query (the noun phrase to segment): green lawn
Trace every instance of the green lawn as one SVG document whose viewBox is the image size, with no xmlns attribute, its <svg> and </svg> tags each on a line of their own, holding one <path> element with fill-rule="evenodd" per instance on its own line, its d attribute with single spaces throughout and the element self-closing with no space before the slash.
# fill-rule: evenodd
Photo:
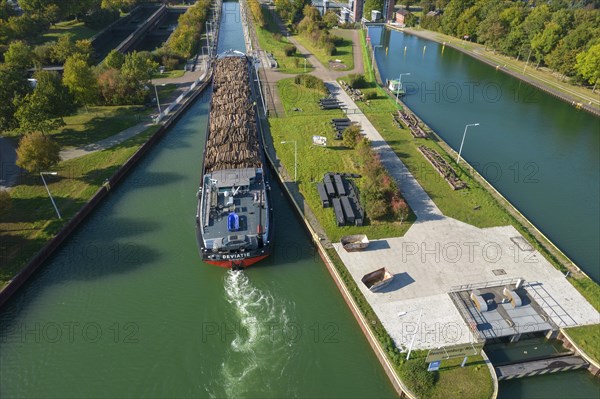
<svg viewBox="0 0 600 399">
<path fill-rule="evenodd" d="M 182 69 L 173 69 L 175 70 L 166 71 L 163 73 L 159 73 L 161 72 L 157 71 L 152 75 L 152 79 L 160 79 L 173 78 L 177 78 L 182 77 L 185 73 L 186 72 Z"/>
<path fill-rule="evenodd" d="M 440 370 L 437 374 L 434 387 L 425 397 L 432 399 L 447 399 L 449 393 L 462 399 L 487 399 L 492 397 L 493 389 L 493 382 L 488 368 L 481 356 L 468 357 L 467 363 L 463 369 L 460 366 L 464 358 L 459 358 L 444 360 L 441 365 Z M 414 359 L 420 361 L 424 361 L 424 359 Z"/>
<path fill-rule="evenodd" d="M 283 73 L 296 74 L 305 73 L 305 60 L 306 62 L 306 72 L 311 72 L 313 67 L 302 55 L 288 56 L 285 55 L 284 48 L 291 43 L 286 38 L 281 36 L 281 33 L 270 11 L 264 5 L 260 5 L 262 10 L 266 26 L 262 28 L 255 24 L 256 32 L 260 47 L 265 51 L 272 53 L 278 64 L 278 70 Z"/>
<path fill-rule="evenodd" d="M 297 35 L 293 37 L 311 53 L 317 57 L 317 59 L 326 67 L 330 67 L 329 62 L 332 61 L 339 60 L 347 67 L 343 68 L 329 68 L 342 71 L 348 70 L 352 70 L 354 67 L 353 50 L 352 41 L 345 38 L 341 38 L 342 45 L 336 47 L 336 54 L 331 56 L 325 53 L 325 51 L 315 45 L 307 38 L 301 35 Z"/>
<path fill-rule="evenodd" d="M 566 329 L 567 334 L 579 345 L 581 349 L 598 363 L 600 363 L 600 324 Z"/>
<path fill-rule="evenodd" d="M 49 133 L 62 147 L 76 147 L 95 142 L 114 135 L 141 122 L 151 110 L 144 110 L 144 108 L 139 106 L 95 106 L 89 108 L 89 113 L 82 109 L 75 115 L 64 118 L 66 125 L 56 130 Z M 8 137 L 19 138 L 20 134 L 17 130 L 4 134 Z"/>
<path fill-rule="evenodd" d="M 74 40 L 89 39 L 99 32 L 99 30 L 92 29 L 88 27 L 82 22 L 75 20 L 67 21 L 60 22 L 52 26 L 47 33 L 42 36 L 40 43 L 55 41 L 61 36 L 67 33 L 70 33 L 74 35 Z"/>
<path fill-rule="evenodd" d="M 59 176 L 46 176 L 47 183 L 63 219 L 59 220 L 41 180 L 38 175 L 27 176 L 25 183 L 11 189 L 12 207 L 11 211 L 0 219 L 0 289 L 25 266 L 35 253 L 64 226 L 101 186 L 105 179 L 113 175 L 124 162 L 156 131 L 157 127 L 153 126 L 143 133 L 112 148 L 60 163 L 55 169 Z"/>
<path fill-rule="evenodd" d="M 404 235 L 412 222 L 374 222 L 362 227 L 350 226 L 340 227 L 336 226 L 332 208 L 322 208 L 316 187 L 317 182 L 321 181 L 325 172 L 336 172 L 359 173 L 359 167 L 355 150 L 345 147 L 341 141 L 334 140 L 334 131 L 330 122 L 332 118 L 339 118 L 344 116 L 341 110 L 319 110 L 318 99 L 324 97 L 322 93 L 296 85 L 291 78 L 278 82 L 278 88 L 285 110 L 285 117 L 269 119 L 271 133 L 278 156 L 288 172 L 293 176 L 294 168 L 294 145 L 290 143 L 282 144 L 281 141 L 296 141 L 298 165 L 298 182 L 299 188 L 332 241 L 338 241 L 344 235 L 363 233 L 374 239 Z M 312 135 L 326 136 L 328 140 L 327 147 L 313 146 Z M 292 111 L 298 107 L 303 111 Z"/>
</svg>

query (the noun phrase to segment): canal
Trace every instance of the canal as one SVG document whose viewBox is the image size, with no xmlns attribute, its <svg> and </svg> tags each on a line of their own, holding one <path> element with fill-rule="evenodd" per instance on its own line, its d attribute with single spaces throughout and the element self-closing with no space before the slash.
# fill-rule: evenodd
<svg viewBox="0 0 600 399">
<path fill-rule="evenodd" d="M 485 178 L 595 281 L 600 281 L 600 256 L 598 245 L 600 238 L 600 119 L 584 111 L 578 110 L 566 103 L 458 51 L 418 37 L 378 27 L 370 27 L 369 32 L 375 50 L 375 56 L 382 79 L 398 79 L 399 73 L 411 73 L 401 78 L 408 92 L 403 101 L 451 146 L 458 151 L 466 124 L 480 122 L 480 126 L 469 128 L 461 156 L 477 169 Z"/>
<path fill-rule="evenodd" d="M 235 273 L 199 262 L 194 230 L 194 220 L 202 150 L 206 130 L 209 96 L 197 100 L 169 132 L 85 222 L 5 306 L 0 314 L 0 397 L 40 397 L 49 398 L 90 397 L 118 398 L 137 397 L 395 397 L 395 392 L 319 257 L 315 253 L 306 233 L 277 184 L 273 184 L 276 247 L 274 255 L 247 271 Z M 220 48 L 244 48 L 237 4 L 224 3 Z"/>
<path fill-rule="evenodd" d="M 375 48 L 375 56 L 382 79 L 398 79 L 400 73 L 411 73 L 401 77 L 408 94 L 402 100 L 450 145 L 458 151 L 466 123 L 481 123 L 478 127 L 470 128 L 461 155 L 596 282 L 600 279 L 599 229 L 600 155 L 600 120 L 512 77 L 449 47 L 445 48 L 434 42 L 380 27 L 370 27 L 369 35 Z M 584 370 L 501 382 L 498 398 L 597 398 L 600 391 L 600 381 Z M 502 354 L 505 358 L 518 356 L 519 348 L 509 347 Z M 540 343 L 539 350 L 553 351 L 547 343 Z"/>
</svg>

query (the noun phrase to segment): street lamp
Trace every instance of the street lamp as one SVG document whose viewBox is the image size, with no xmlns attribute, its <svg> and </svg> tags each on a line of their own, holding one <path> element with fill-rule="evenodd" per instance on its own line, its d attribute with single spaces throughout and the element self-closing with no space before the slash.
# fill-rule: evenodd
<svg viewBox="0 0 600 399">
<path fill-rule="evenodd" d="M 407 75 L 411 75 L 411 73 L 400 73 L 399 76 L 399 87 L 397 88 L 396 95 L 396 102 L 398 105 L 398 100 L 399 92 L 402 87 L 401 77 L 404 75 L 409 76 Z"/>
<path fill-rule="evenodd" d="M 43 175 L 45 174 L 50 175 L 57 175 L 57 172 L 40 172 L 40 175 L 46 189 L 53 205 L 59 219 L 63 219 L 62 218 L 58 209 L 53 198 L 47 185 Z"/>
<path fill-rule="evenodd" d="M 161 108 L 156 84 L 153 84 L 155 89 L 155 93 L 156 97 L 157 105 L 159 116 L 159 118 L 162 112 Z M 165 84 L 160 85 L 163 86 L 165 86 Z"/>
<path fill-rule="evenodd" d="M 295 141 L 282 141 L 281 144 L 293 143 L 294 145 L 294 181 L 297 182 L 297 142 Z"/>
<path fill-rule="evenodd" d="M 467 124 L 464 131 L 463 136 L 457 158 L 457 166 L 459 163 L 461 154 L 464 142 L 468 127 L 473 126 L 479 126 L 479 123 L 475 123 L 473 124 Z"/>
<path fill-rule="evenodd" d="M 420 322 L 423 310 L 424 309 L 419 309 L 419 316 L 417 322 L 417 328 L 411 340 L 411 342 L 409 346 L 407 355 L 406 360 L 410 360 L 410 354 L 411 354 L 415 338 L 417 334 L 418 330 L 420 326 Z M 406 311 L 402 312 L 399 312 L 398 315 L 400 317 L 404 316 L 409 313 L 416 311 L 417 310 L 415 310 L 407 312 Z"/>
</svg>

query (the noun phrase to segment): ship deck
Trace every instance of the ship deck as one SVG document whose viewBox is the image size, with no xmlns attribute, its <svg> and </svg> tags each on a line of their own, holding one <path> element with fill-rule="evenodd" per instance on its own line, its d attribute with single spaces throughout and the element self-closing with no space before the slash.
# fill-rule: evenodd
<svg viewBox="0 0 600 399">
<path fill-rule="evenodd" d="M 264 205 L 266 200 L 261 173 L 254 174 L 254 169 L 240 169 L 241 173 L 232 179 L 231 171 L 226 178 L 224 173 L 218 177 L 219 172 L 212 172 L 211 179 L 218 178 L 218 189 L 204 194 L 211 197 L 209 201 L 205 196 L 205 209 L 202 210 L 203 238 L 207 241 L 231 235 L 256 235 L 259 224 L 263 225 L 263 231 L 267 222 L 267 212 L 261 205 L 261 201 Z M 239 217 L 239 228 L 230 232 L 228 228 L 228 217 L 234 211 Z M 239 176 L 250 172 L 254 175 L 251 179 L 240 177 Z M 230 196 L 236 186 L 240 188 L 234 196 Z"/>
</svg>

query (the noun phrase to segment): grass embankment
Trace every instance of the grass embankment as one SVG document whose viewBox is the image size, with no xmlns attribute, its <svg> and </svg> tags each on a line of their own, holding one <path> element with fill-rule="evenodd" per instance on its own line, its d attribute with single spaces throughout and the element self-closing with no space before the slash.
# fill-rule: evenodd
<svg viewBox="0 0 600 399">
<path fill-rule="evenodd" d="M 64 118 L 65 126 L 48 133 L 62 148 L 69 147 L 76 147 L 96 142 L 114 135 L 141 122 L 144 117 L 154 109 L 150 109 L 146 111 L 140 106 L 95 106 L 89 108 L 89 113 L 82 109 L 80 109 L 77 114 L 70 116 Z M 17 130 L 12 132 L 7 132 L 4 136 L 16 138 L 20 137 L 20 133 Z M 162 94 L 158 96 L 162 98 Z"/>
<path fill-rule="evenodd" d="M 396 105 L 386 92 L 375 84 L 374 73 L 364 75 L 372 90 L 377 90 L 378 98 L 370 101 L 370 105 L 363 103 L 357 103 L 369 119 L 442 211 L 446 215 L 479 227 L 486 227 L 506 225 L 512 225 L 541 253 L 560 271 L 567 272 L 567 268 L 562 261 L 550 252 L 542 242 L 542 238 L 533 233 L 520 221 L 487 189 L 470 174 L 469 170 L 457 166 L 453 158 L 449 156 L 443 144 L 431 139 L 414 139 L 406 129 L 399 129 L 394 125 L 390 115 Z M 467 189 L 454 191 L 415 148 L 421 144 L 433 148 L 453 166 L 468 185 Z M 600 312 L 600 286 L 589 278 L 579 273 L 572 273 L 568 279 L 578 291 L 593 305 L 596 310 Z M 581 337 L 597 336 L 599 325 L 578 327 Z M 367 70 L 371 70 L 370 60 L 367 54 L 363 31 L 361 33 L 361 46 L 364 60 Z M 590 347 L 589 338 L 586 344 L 582 343 L 581 348 Z"/>
<path fill-rule="evenodd" d="M 341 141 L 334 140 L 335 133 L 330 119 L 344 117 L 342 110 L 323 110 L 319 108 L 318 100 L 325 96 L 324 93 L 295 84 L 292 78 L 278 81 L 277 87 L 286 112 L 284 117 L 269 119 L 271 133 L 277 153 L 288 173 L 292 174 L 294 170 L 294 144 L 290 141 L 296 141 L 298 165 L 298 187 L 325 230 L 330 240 L 337 241 L 345 235 L 362 233 L 373 239 L 404 235 L 412 222 L 371 222 L 363 227 L 351 226 L 337 227 L 332 208 L 322 208 L 316 186 L 326 172 L 360 173 L 357 161 L 357 150 L 345 147 Z M 312 145 L 312 135 L 326 136 L 329 144 L 325 147 Z M 295 107 L 303 111 L 294 111 Z M 282 144 L 283 140 L 291 143 Z"/>
<path fill-rule="evenodd" d="M 532 64 L 526 62 L 526 57 L 521 54 L 521 60 L 489 50 L 483 45 L 463 40 L 437 32 L 414 28 L 411 28 L 407 31 L 412 31 L 418 35 L 422 35 L 428 39 L 441 43 L 448 43 L 476 57 L 480 57 L 495 64 L 503 67 L 525 77 L 525 79 L 533 78 L 532 80 L 552 88 L 562 93 L 576 98 L 576 101 L 591 105 L 597 109 L 600 109 L 600 99 L 597 93 L 593 93 L 591 89 L 581 86 L 572 84 L 563 76 L 546 67 L 536 69 Z"/>
<path fill-rule="evenodd" d="M 336 46 L 336 51 L 335 55 L 329 55 L 322 49 L 316 46 L 306 37 L 302 35 L 297 35 L 293 37 L 311 53 L 317 57 L 317 58 L 324 66 L 334 70 L 342 71 L 351 70 L 354 68 L 353 52 L 352 40 L 340 37 L 339 41 L 341 44 Z M 342 68 L 332 68 L 330 62 L 334 62 L 335 60 L 339 60 L 346 66 Z"/>
<path fill-rule="evenodd" d="M 77 20 L 71 20 L 69 21 L 62 21 L 52 26 L 40 39 L 40 44 L 57 40 L 61 36 L 68 33 L 74 35 L 73 39 L 78 40 L 89 39 L 99 32 L 100 30 L 88 28 L 85 23 Z"/>
<path fill-rule="evenodd" d="M 592 326 L 587 326 L 571 328 L 566 330 L 567 333 L 585 353 L 598 363 L 600 363 L 600 325 L 594 325 Z"/>
<path fill-rule="evenodd" d="M 296 74 L 313 71 L 313 67 L 304 56 L 297 53 L 292 56 L 287 56 L 284 49 L 292 44 L 284 37 L 283 37 L 271 11 L 264 5 L 260 5 L 265 23 L 265 27 L 260 27 L 258 24 L 254 23 L 259 43 L 261 49 L 270 53 L 273 55 L 278 64 L 278 70 L 283 73 Z"/>
<path fill-rule="evenodd" d="M 79 210 L 101 186 L 105 180 L 113 175 L 118 169 L 148 138 L 158 128 L 154 126 L 142 133 L 112 148 L 60 163 L 54 170 L 58 172 L 58 176 L 44 176 L 63 219 L 58 219 L 39 175 L 32 175 L 25 179 L 25 183 L 15 187 L 10 191 L 12 207 L 9 213 L 0 219 L 0 288 L 4 287 L 8 281 L 22 269 L 36 252 L 40 250 Z M 111 135 L 117 133 L 112 130 Z"/>
</svg>

